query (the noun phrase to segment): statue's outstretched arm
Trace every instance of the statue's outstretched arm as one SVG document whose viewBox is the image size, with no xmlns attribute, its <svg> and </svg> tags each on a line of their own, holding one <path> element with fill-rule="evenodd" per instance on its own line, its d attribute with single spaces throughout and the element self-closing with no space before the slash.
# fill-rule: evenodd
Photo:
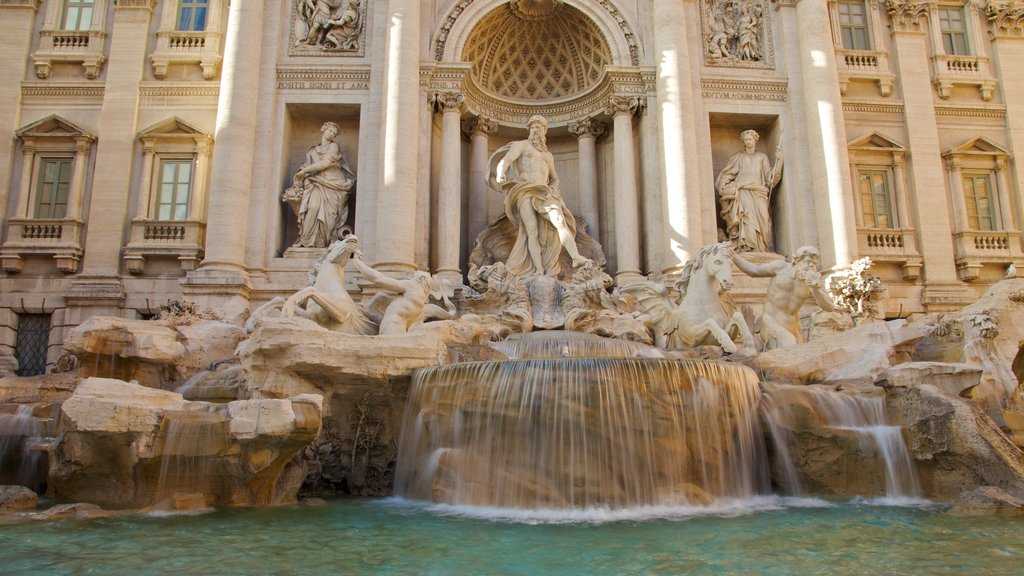
<svg viewBox="0 0 1024 576">
<path fill-rule="evenodd" d="M 365 278 L 387 291 L 399 293 L 405 293 L 405 288 L 401 282 L 385 275 L 365 264 L 361 258 L 353 257 L 351 261 Z"/>
</svg>

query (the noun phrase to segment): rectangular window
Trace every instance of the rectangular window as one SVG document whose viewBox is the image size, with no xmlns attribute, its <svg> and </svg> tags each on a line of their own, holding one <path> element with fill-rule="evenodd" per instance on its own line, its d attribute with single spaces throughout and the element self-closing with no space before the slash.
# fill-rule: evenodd
<svg viewBox="0 0 1024 576">
<path fill-rule="evenodd" d="M 870 50 L 871 46 L 869 41 L 867 16 L 863 0 L 842 1 L 837 5 L 843 47 L 850 50 Z"/>
<path fill-rule="evenodd" d="M 157 220 L 186 220 L 188 216 L 188 207 L 192 175 L 192 160 L 162 160 L 161 164 L 157 216 Z"/>
<path fill-rule="evenodd" d="M 207 0 L 179 0 L 177 23 L 177 30 L 182 31 L 204 31 L 206 28 L 206 19 L 209 1 Z"/>
<path fill-rule="evenodd" d="M 893 227 L 892 211 L 889 192 L 887 171 L 861 171 L 859 175 L 859 182 L 861 205 L 865 228 L 882 228 L 887 229 Z"/>
<path fill-rule="evenodd" d="M 996 212 L 991 191 L 990 179 L 988 174 L 964 174 L 963 179 L 967 217 L 967 222 L 969 230 L 986 231 L 997 231 Z"/>
<path fill-rule="evenodd" d="M 67 213 L 67 205 L 70 187 L 73 158 L 42 158 L 40 161 L 34 217 L 41 219 L 53 219 L 64 218 Z"/>
<path fill-rule="evenodd" d="M 950 55 L 970 55 L 963 8 L 945 8 L 941 7 L 937 9 L 940 25 L 940 32 L 942 39 L 945 54 Z"/>
<path fill-rule="evenodd" d="M 63 29 L 71 31 L 85 31 L 91 28 L 95 0 L 65 0 L 64 8 Z"/>
<path fill-rule="evenodd" d="M 51 314 L 18 314 L 18 326 L 15 347 L 15 355 L 19 366 L 16 372 L 17 376 L 35 376 L 45 374 L 47 351 L 49 344 Z"/>
</svg>

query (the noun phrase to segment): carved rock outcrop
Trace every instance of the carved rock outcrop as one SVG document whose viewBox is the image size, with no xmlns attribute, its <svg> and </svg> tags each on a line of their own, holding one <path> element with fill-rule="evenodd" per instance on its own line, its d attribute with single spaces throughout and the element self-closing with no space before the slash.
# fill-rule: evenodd
<svg viewBox="0 0 1024 576">
<path fill-rule="evenodd" d="M 290 399 L 237 401 L 222 405 L 185 401 L 179 394 L 110 379 L 91 378 L 84 381 L 61 408 L 62 438 L 51 458 L 50 495 L 63 501 L 84 501 L 103 505 L 139 507 L 182 499 L 182 492 L 202 495 L 190 497 L 198 505 L 269 505 L 293 502 L 305 471 L 295 455 L 316 437 L 320 429 L 322 397 L 303 394 Z"/>
</svg>

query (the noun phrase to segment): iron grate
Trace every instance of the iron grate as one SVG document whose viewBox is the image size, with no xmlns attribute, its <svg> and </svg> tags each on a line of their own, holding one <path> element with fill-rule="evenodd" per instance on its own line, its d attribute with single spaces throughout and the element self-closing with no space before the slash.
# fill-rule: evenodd
<svg viewBox="0 0 1024 576">
<path fill-rule="evenodd" d="M 15 374 L 19 376 L 33 376 L 45 374 L 46 370 L 46 361 L 49 339 L 51 314 L 18 314 L 19 319 L 15 352 L 19 367 Z"/>
</svg>

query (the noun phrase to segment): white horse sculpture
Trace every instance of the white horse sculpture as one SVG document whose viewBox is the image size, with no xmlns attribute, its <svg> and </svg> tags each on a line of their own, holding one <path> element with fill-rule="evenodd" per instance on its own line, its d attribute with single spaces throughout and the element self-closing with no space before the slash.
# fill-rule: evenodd
<svg viewBox="0 0 1024 576">
<path fill-rule="evenodd" d="M 709 344 L 721 346 L 726 353 L 734 353 L 738 350 L 734 340 L 739 336 L 745 349 L 754 351 L 754 339 L 741 312 L 732 303 L 727 293 L 732 287 L 731 246 L 728 242 L 704 246 L 684 267 L 682 277 L 676 286 L 683 295 L 677 306 L 670 296 L 666 287 L 659 283 L 647 282 L 624 287 L 624 291 L 635 296 L 650 317 L 657 345 L 674 350 Z"/>
<path fill-rule="evenodd" d="M 318 261 L 311 275 L 312 279 L 311 285 L 300 290 L 283 302 L 281 313 L 282 317 L 301 316 L 309 319 L 330 330 L 353 334 L 364 335 L 376 334 L 377 326 L 367 316 L 363 309 L 353 301 L 345 288 L 345 267 L 357 250 L 357 238 L 353 235 L 349 235 L 345 239 L 333 242 L 325 253 Z"/>
</svg>

